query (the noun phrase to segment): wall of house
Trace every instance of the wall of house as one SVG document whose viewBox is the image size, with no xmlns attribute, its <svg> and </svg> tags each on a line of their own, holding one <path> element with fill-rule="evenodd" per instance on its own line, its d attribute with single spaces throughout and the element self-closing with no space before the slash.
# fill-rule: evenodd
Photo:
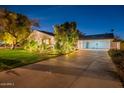
<svg viewBox="0 0 124 93">
<path fill-rule="evenodd" d="M 35 32 L 34 30 L 28 38 L 30 40 L 34 40 L 38 42 L 40 44 L 42 44 L 43 41 L 44 43 L 53 45 L 55 43 L 54 38 L 54 36 L 48 35 L 42 32 L 40 32 L 36 30 Z"/>
<path fill-rule="evenodd" d="M 111 49 L 120 49 L 121 48 L 120 43 L 121 42 L 111 42 Z"/>
<path fill-rule="evenodd" d="M 96 40 L 79 40 L 78 43 L 78 49 L 110 49 L 111 48 L 111 44 L 112 40 L 110 39 L 106 39 L 98 40 L 100 39 Z"/>
</svg>

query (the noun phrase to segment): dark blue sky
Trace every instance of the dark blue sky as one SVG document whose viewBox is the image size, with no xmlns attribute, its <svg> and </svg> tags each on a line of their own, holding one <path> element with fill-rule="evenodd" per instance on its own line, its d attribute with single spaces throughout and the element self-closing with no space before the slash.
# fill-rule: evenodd
<svg viewBox="0 0 124 93">
<path fill-rule="evenodd" d="M 40 19 L 41 28 L 39 29 L 49 31 L 53 31 L 53 30 L 52 26 L 56 24 L 60 24 L 67 21 L 76 21 L 78 26 L 78 29 L 82 32 L 86 33 L 87 34 L 97 34 L 101 33 L 112 32 L 110 31 L 113 27 L 115 29 L 115 33 L 121 37 L 124 38 L 124 6 L 83 6 L 85 5 L 81 6 L 42 6 L 44 5 L 38 6 L 15 6 L 11 5 L 13 6 L 0 6 L 1 7 L 6 8 L 9 10 L 24 14 L 26 15 L 30 18 L 36 18 Z"/>
</svg>

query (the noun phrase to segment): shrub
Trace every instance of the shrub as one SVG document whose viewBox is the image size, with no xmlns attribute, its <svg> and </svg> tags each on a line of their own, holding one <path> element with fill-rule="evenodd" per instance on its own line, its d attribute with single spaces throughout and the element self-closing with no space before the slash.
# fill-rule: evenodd
<svg viewBox="0 0 124 93">
<path fill-rule="evenodd" d="M 123 40 L 120 44 L 120 49 L 123 50 L 124 50 L 124 42 Z"/>
<path fill-rule="evenodd" d="M 124 51 L 120 50 L 116 50 L 112 49 L 113 50 L 109 50 L 109 54 L 113 57 L 122 57 L 124 55 Z"/>
<path fill-rule="evenodd" d="M 111 56 L 114 63 L 120 66 L 123 62 L 124 58 L 123 59 L 124 55 L 124 51 L 120 50 L 109 50 L 109 55 Z"/>
<path fill-rule="evenodd" d="M 24 49 L 29 51 L 32 52 L 45 53 L 49 52 L 52 48 L 51 47 L 49 44 L 44 43 L 40 44 L 37 42 L 33 40 L 29 41 L 27 41 L 24 46 Z"/>
<path fill-rule="evenodd" d="M 29 51 L 32 52 L 37 51 L 38 47 L 38 45 L 36 41 L 32 40 L 31 41 L 27 41 L 24 45 L 24 49 Z"/>
<path fill-rule="evenodd" d="M 51 51 L 51 46 L 48 44 L 43 43 L 39 45 L 38 48 L 38 52 L 42 53 L 46 53 L 50 51 Z"/>
</svg>

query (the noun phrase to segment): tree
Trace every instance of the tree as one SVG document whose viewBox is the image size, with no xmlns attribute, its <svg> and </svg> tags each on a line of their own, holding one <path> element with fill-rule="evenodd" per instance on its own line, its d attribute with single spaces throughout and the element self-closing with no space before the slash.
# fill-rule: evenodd
<svg viewBox="0 0 124 93">
<path fill-rule="evenodd" d="M 77 30 L 77 26 L 75 22 L 65 22 L 64 24 L 56 25 L 54 27 L 55 40 L 56 42 L 55 47 L 58 51 L 60 53 L 68 53 L 74 50 L 75 50 L 76 44 L 77 46 L 77 41 L 79 37 L 79 31 Z"/>
<path fill-rule="evenodd" d="M 4 40 L 4 42 L 9 44 L 11 45 L 11 49 L 14 49 L 16 45 L 24 40 L 29 34 L 30 33 L 31 21 L 25 16 L 24 15 L 12 12 L 9 11 L 4 9 L 1 9 L 0 12 L 0 21 L 1 19 L 0 24 L 0 32 L 1 32 L 3 36 L 2 35 L 2 40 Z"/>
</svg>

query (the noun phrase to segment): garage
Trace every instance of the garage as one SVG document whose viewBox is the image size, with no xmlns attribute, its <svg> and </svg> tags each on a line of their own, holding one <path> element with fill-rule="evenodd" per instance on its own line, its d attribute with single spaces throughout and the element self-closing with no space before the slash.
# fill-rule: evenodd
<svg viewBox="0 0 124 93">
<path fill-rule="evenodd" d="M 110 47 L 110 40 L 84 40 L 82 43 L 82 48 L 87 49 L 109 49 Z"/>
<path fill-rule="evenodd" d="M 105 34 L 101 34 L 91 35 L 87 35 L 80 37 L 80 40 L 78 40 L 78 49 L 111 49 L 111 45 L 114 39 L 114 37 L 113 33 L 107 33 Z"/>
</svg>

